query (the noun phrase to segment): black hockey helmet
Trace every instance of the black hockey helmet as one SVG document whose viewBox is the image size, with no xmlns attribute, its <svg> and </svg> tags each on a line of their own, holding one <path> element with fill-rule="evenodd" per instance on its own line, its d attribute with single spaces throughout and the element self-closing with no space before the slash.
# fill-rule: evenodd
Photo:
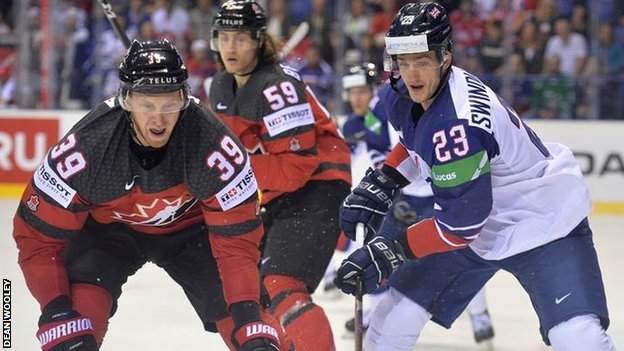
<svg viewBox="0 0 624 351">
<path fill-rule="evenodd" d="M 419 53 L 434 50 L 440 55 L 444 54 L 445 50 L 452 51 L 452 45 L 451 37 L 452 29 L 446 9 L 441 5 L 435 2 L 427 1 L 416 3 L 410 3 L 403 6 L 394 18 L 386 35 L 386 52 L 391 56 L 408 53 Z"/>
<path fill-rule="evenodd" d="M 364 86 L 368 86 L 374 88 L 378 83 L 378 74 L 376 65 L 373 63 L 362 63 L 364 64 L 349 67 L 347 74 L 344 75 L 342 81 L 344 91 L 353 87 Z"/>
<path fill-rule="evenodd" d="M 211 48 L 217 52 L 216 40 L 219 31 L 249 31 L 253 39 L 260 40 L 262 35 L 266 32 L 267 26 L 267 17 L 263 8 L 255 0 L 229 0 L 222 4 L 213 20 Z"/>
<path fill-rule="evenodd" d="M 401 54 L 422 53 L 434 50 L 437 58 L 440 63 L 440 84 L 432 96 L 437 95 L 442 87 L 442 81 L 446 80 L 449 70 L 442 72 L 442 65 L 447 53 L 452 51 L 452 29 L 447 11 L 442 5 L 432 1 L 422 1 L 417 3 L 408 3 L 401 8 L 393 20 L 387 33 L 385 39 L 384 70 L 390 71 L 390 82 L 393 89 L 402 94 L 398 89 L 397 84 L 400 78 L 398 67 L 396 61 L 396 56 Z"/>
<path fill-rule="evenodd" d="M 188 78 L 187 69 L 175 46 L 166 39 L 154 41 L 143 41 L 133 40 L 126 54 L 119 67 L 119 78 L 122 82 L 120 98 L 121 106 L 129 110 L 125 102 L 130 92 L 151 93 L 165 93 L 180 90 L 184 103 L 184 109 L 188 104 L 188 90 L 186 82 Z"/>
<path fill-rule="evenodd" d="M 119 67 L 119 77 L 125 88 L 131 91 L 146 92 L 168 92 L 177 90 L 183 88 L 188 77 L 187 69 L 183 61 L 176 48 L 167 40 L 167 39 L 154 41 L 133 41 Z"/>
</svg>

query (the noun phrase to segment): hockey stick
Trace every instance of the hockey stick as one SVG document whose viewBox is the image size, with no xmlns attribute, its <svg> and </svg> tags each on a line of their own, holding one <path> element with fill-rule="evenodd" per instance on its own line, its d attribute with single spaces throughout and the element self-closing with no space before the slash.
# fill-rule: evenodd
<svg viewBox="0 0 624 351">
<path fill-rule="evenodd" d="M 117 14 L 113 11 L 112 7 L 108 1 L 109 0 L 98 0 L 103 10 L 117 37 L 121 40 L 124 45 L 126 49 L 130 47 L 130 41 L 125 32 L 121 28 L 117 20 Z"/>
<path fill-rule="evenodd" d="M 356 288 L 355 299 L 354 333 L 355 341 L 355 351 L 362 351 L 363 345 L 363 285 L 361 281 L 362 280 L 358 280 Z M 358 248 L 364 246 L 365 234 L 365 228 L 363 223 L 358 223 L 356 226 L 356 245 Z"/>
<path fill-rule="evenodd" d="M 279 60 L 281 61 L 306 37 L 309 31 L 309 24 L 304 21 L 297 28 L 293 33 L 291 37 L 286 42 L 278 54 Z"/>
</svg>

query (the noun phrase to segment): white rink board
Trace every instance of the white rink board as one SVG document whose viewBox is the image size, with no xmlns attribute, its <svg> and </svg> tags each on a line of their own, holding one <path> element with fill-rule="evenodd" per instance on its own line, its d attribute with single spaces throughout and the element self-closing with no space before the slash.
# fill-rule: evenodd
<svg viewBox="0 0 624 351">
<path fill-rule="evenodd" d="M 102 351 L 147 350 L 169 351 L 201 351 L 226 350 L 219 336 L 204 332 L 199 321 L 180 288 L 162 271 L 149 263 L 128 281 L 119 302 L 119 311 L 112 319 Z M 496 351 L 529 351 L 550 350 L 542 344 L 538 331 L 537 319 L 533 313 L 528 298 L 514 279 L 508 273 L 499 273 L 489 282 L 487 290 L 489 309 L 493 319 L 496 334 L 494 345 Z M 13 215 L 17 200 L 0 200 L 0 226 L 5 234 L 0 237 L 0 277 L 12 281 L 12 350 L 21 351 L 38 350 L 35 338 L 36 322 L 39 314 L 38 307 L 26 288 L 20 271 L 16 263 L 17 252 L 11 236 Z M 595 240 L 604 277 L 611 316 L 611 326 L 609 330 L 619 350 L 624 350 L 624 276 L 619 272 L 624 265 L 624 237 L 621 232 L 624 227 L 624 217 L 600 216 L 592 218 Z M 462 316 L 450 331 L 430 324 L 425 330 L 416 350 L 429 351 L 470 351 L 487 349 L 474 345 L 467 316 Z M 326 296 L 316 295 L 315 300 L 326 309 L 333 326 L 338 351 L 350 351 L 354 349 L 353 340 L 343 338 L 343 323 L 352 315 L 353 299 L 345 296 L 337 300 L 328 300 Z"/>
</svg>

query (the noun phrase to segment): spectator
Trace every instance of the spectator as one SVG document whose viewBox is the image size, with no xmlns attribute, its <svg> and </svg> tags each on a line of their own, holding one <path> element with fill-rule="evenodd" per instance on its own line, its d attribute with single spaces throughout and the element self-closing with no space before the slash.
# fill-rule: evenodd
<svg viewBox="0 0 624 351">
<path fill-rule="evenodd" d="M 561 61 L 558 55 L 553 55 L 545 58 L 543 75 L 536 79 L 534 83 L 531 101 L 531 106 L 535 117 L 542 119 L 555 119 L 557 118 L 568 119 L 573 117 L 574 106 L 575 102 L 575 89 L 573 81 L 561 73 L 560 67 Z"/>
<path fill-rule="evenodd" d="M 492 74 L 496 73 L 499 68 L 503 65 L 506 55 L 506 50 L 503 44 L 503 37 L 502 22 L 491 20 L 486 23 L 484 37 L 479 46 L 479 56 L 485 73 Z"/>
<path fill-rule="evenodd" d="M 319 101 L 331 111 L 332 111 L 330 101 L 332 97 L 333 79 L 333 71 L 330 65 L 322 59 L 320 48 L 316 45 L 312 45 L 306 50 L 304 64 L 299 70 L 299 73 L 303 82 L 309 86 L 315 94 Z"/>
<path fill-rule="evenodd" d="M 369 32 L 369 36 L 371 41 L 370 60 L 378 67 L 383 67 L 383 53 L 385 49 L 385 35 L 398 9 L 394 0 L 380 0 L 379 4 L 380 6 L 380 10 L 372 16 Z"/>
<path fill-rule="evenodd" d="M 574 77 L 580 74 L 584 68 L 587 57 L 587 43 L 585 38 L 580 34 L 571 32 L 570 24 L 568 18 L 560 17 L 555 24 L 555 29 L 557 34 L 549 39 L 546 46 L 545 55 L 548 58 L 557 55 L 560 59 L 560 67 L 561 73 L 569 77 Z"/>
<path fill-rule="evenodd" d="M 194 39 L 201 39 L 209 41 L 211 38 L 211 32 L 213 17 L 216 11 L 216 7 L 213 0 L 198 0 L 197 5 L 190 12 L 190 27 L 193 40 Z"/>
<path fill-rule="evenodd" d="M 623 14 L 618 17 L 618 19 L 617 24 L 615 28 L 615 38 L 616 42 L 617 42 L 624 45 L 624 14 Z"/>
<path fill-rule="evenodd" d="M 279 41 L 284 42 L 290 37 L 294 29 L 287 10 L 288 10 L 286 0 L 270 0 L 268 10 L 269 14 L 267 28 L 267 32 Z"/>
<path fill-rule="evenodd" d="M 371 17 L 369 13 L 368 14 L 365 0 L 353 0 L 351 3 L 351 11 L 346 16 L 344 22 L 344 34 L 346 35 L 349 47 L 363 52 L 368 50 L 370 46 L 367 36 L 371 21 Z"/>
<path fill-rule="evenodd" d="M 542 64 L 544 52 L 544 43 L 538 34 L 536 22 L 532 21 L 528 21 L 522 26 L 515 50 L 521 55 L 528 74 L 538 74 L 542 72 Z"/>
<path fill-rule="evenodd" d="M 484 30 L 484 23 L 478 16 L 475 10 L 473 0 L 462 0 L 460 4 L 460 8 L 451 14 L 450 18 L 451 24 L 453 27 L 453 38 L 455 45 L 455 54 L 461 57 L 466 49 L 469 48 L 478 46 L 482 39 Z"/>
<path fill-rule="evenodd" d="M 140 25 L 144 20 L 149 18 L 149 14 L 147 12 L 146 7 L 143 0 L 130 0 L 127 7 L 125 14 L 126 27 L 128 32 L 133 33 L 138 33 L 140 29 Z M 130 38 L 134 38 L 134 36 L 129 36 Z"/>
<path fill-rule="evenodd" d="M 509 79 L 509 88 L 511 89 L 505 96 L 509 98 L 509 102 L 517 113 L 521 116 L 523 116 L 530 111 L 531 105 L 531 92 L 532 88 L 530 79 L 526 76 L 526 65 L 520 52 L 514 52 L 508 59 L 502 69 L 503 76 Z"/>
<path fill-rule="evenodd" d="M 319 47 L 322 59 L 327 62 L 333 62 L 333 44 L 330 37 L 332 28 L 332 18 L 330 15 L 331 6 L 335 3 L 324 0 L 312 0 L 312 12 L 309 18 L 310 29 L 309 36 L 314 44 Z"/>
<path fill-rule="evenodd" d="M 209 55 L 209 48 L 208 41 L 201 39 L 196 39 L 191 46 L 191 55 L 187 61 L 188 76 L 189 74 L 188 82 L 191 93 L 203 102 L 207 102 L 207 95 L 204 88 L 204 81 L 209 77 L 213 76 L 216 71 L 216 65 Z"/>
<path fill-rule="evenodd" d="M 156 9 L 152 14 L 151 18 L 154 29 L 159 36 L 163 38 L 168 38 L 174 41 L 179 50 L 184 51 L 184 39 L 190 27 L 189 26 L 190 18 L 187 10 L 179 6 L 174 6 L 174 1 L 170 0 L 156 0 Z"/>
<path fill-rule="evenodd" d="M 570 21 L 571 30 L 584 36 L 586 39 L 589 38 L 589 34 L 587 12 L 587 8 L 581 4 L 577 4 L 573 6 L 572 14 Z"/>
<path fill-rule="evenodd" d="M 139 29 L 138 40 L 143 41 L 155 40 L 158 38 L 152 22 L 150 18 L 143 20 L 144 21 L 140 23 Z"/>
<path fill-rule="evenodd" d="M 14 105 L 15 101 L 15 95 L 16 81 L 14 72 L 12 64 L 7 64 L 3 63 L 0 67 L 0 108 L 5 108 Z"/>
<path fill-rule="evenodd" d="M 599 25 L 598 38 L 598 43 L 589 60 L 586 73 L 589 75 L 598 75 L 597 81 L 599 85 L 599 104 L 600 118 L 611 118 L 621 116 L 624 112 L 624 101 L 621 94 L 623 88 L 621 72 L 624 73 L 624 45 L 615 41 L 614 37 L 613 28 L 610 23 L 602 23 Z"/>
<path fill-rule="evenodd" d="M 554 29 L 554 24 L 556 13 L 556 9 L 555 5 L 554 0 L 537 0 L 537 6 L 534 12 L 533 20 L 535 21 L 540 38 L 544 43 L 553 35 Z"/>
</svg>

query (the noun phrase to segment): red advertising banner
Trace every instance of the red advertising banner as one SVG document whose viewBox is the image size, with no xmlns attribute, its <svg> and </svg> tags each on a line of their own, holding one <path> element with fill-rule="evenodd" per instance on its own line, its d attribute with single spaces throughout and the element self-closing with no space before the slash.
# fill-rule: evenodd
<svg viewBox="0 0 624 351">
<path fill-rule="evenodd" d="M 46 151 L 58 141 L 59 135 L 59 119 L 44 119 L 32 117 L 17 117 L 15 118 L 0 118 L 0 183 L 27 183 L 40 161 L 45 155 Z"/>
</svg>

